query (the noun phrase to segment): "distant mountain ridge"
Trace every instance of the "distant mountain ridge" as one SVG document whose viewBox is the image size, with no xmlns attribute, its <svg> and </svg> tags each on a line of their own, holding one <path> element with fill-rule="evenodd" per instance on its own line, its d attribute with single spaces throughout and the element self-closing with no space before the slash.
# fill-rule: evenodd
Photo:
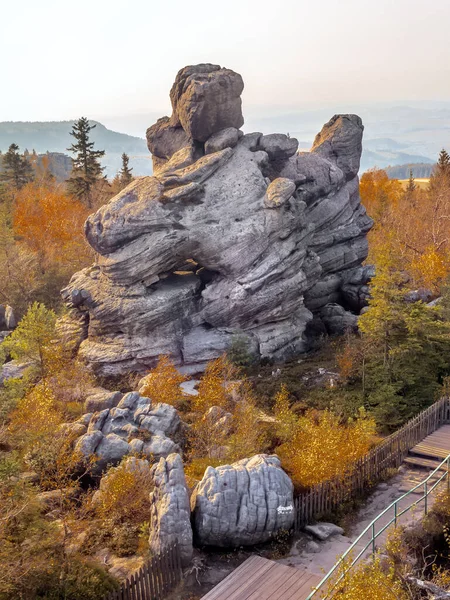
<svg viewBox="0 0 450 600">
<path fill-rule="evenodd" d="M 70 154 L 67 149 L 74 141 L 70 134 L 74 121 L 34 122 L 13 122 L 0 122 L 0 151 L 5 152 L 12 143 L 16 143 L 22 152 L 27 148 L 30 152 L 34 150 L 39 154 L 54 152 Z M 106 154 L 101 163 L 106 167 L 106 173 L 109 177 L 113 177 L 121 167 L 121 154 L 125 151 L 130 157 L 130 164 L 136 175 L 147 175 L 152 173 L 151 157 L 144 139 L 110 130 L 97 121 L 90 121 L 97 126 L 91 131 L 91 140 L 95 142 L 96 149 L 105 150 Z"/>
</svg>

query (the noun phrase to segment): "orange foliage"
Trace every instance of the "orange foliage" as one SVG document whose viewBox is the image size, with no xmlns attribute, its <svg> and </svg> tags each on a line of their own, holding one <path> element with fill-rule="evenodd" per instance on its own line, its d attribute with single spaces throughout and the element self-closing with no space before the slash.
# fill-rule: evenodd
<svg viewBox="0 0 450 600">
<path fill-rule="evenodd" d="M 41 267 L 46 270 L 56 265 L 63 266 L 70 273 L 89 264 L 92 260 L 92 252 L 85 240 L 83 225 L 89 213 L 85 206 L 79 201 L 63 192 L 61 187 L 50 184 L 43 184 L 29 183 L 20 190 L 17 195 L 14 213 L 13 226 L 15 235 L 20 236 L 26 245 L 39 256 Z"/>
<path fill-rule="evenodd" d="M 174 405 L 183 395 L 179 385 L 189 378 L 179 373 L 169 356 L 163 355 L 159 357 L 157 365 L 142 381 L 140 391 L 142 395 L 150 398 L 154 401 Z"/>
<path fill-rule="evenodd" d="M 379 256 L 385 253 L 388 243 L 391 256 L 395 261 L 395 267 L 408 273 L 414 285 L 427 287 L 437 291 L 441 284 L 450 273 L 450 188 L 441 175 L 427 190 L 417 189 L 412 192 L 403 191 L 400 183 L 396 180 L 389 180 L 385 171 L 374 169 L 363 174 L 361 178 L 360 189 L 362 201 L 376 224 L 369 234 L 369 244 L 370 252 L 368 261 L 377 264 Z"/>
</svg>

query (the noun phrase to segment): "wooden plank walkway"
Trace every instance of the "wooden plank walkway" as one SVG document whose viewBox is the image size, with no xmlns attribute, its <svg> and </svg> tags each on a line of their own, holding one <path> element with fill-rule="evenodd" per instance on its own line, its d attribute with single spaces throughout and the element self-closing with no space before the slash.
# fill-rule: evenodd
<svg viewBox="0 0 450 600">
<path fill-rule="evenodd" d="M 252 556 L 243 563 L 207 594 L 201 600 L 305 600 L 312 590 L 320 581 L 322 577 L 257 556 Z"/>
<path fill-rule="evenodd" d="M 418 456 L 418 461 L 417 466 L 425 466 L 430 468 L 434 465 L 431 462 L 427 464 L 420 464 L 420 460 L 429 459 L 435 459 L 435 466 L 450 454 L 450 425 L 443 425 L 433 433 L 424 438 L 421 442 L 412 448 L 409 452 L 407 464 L 414 464 L 413 457 Z"/>
</svg>

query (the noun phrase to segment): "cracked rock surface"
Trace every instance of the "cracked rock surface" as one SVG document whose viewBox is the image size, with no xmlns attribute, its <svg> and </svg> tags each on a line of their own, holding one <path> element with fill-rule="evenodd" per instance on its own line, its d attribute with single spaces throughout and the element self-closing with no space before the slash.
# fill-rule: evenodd
<svg viewBox="0 0 450 600">
<path fill-rule="evenodd" d="M 171 454 L 166 458 L 160 458 L 159 462 L 152 467 L 152 474 L 155 486 L 154 490 L 150 495 L 151 508 L 150 521 L 150 532 L 149 545 L 151 550 L 156 554 L 167 548 L 171 544 L 177 541 L 180 548 L 181 563 L 187 566 L 191 560 L 193 552 L 189 494 L 184 473 L 182 460 L 179 454 Z"/>
<path fill-rule="evenodd" d="M 242 545 L 252 545 L 268 541 L 278 530 L 290 530 L 294 520 L 293 485 L 289 477 L 281 468 L 278 457 L 260 454 L 237 462 L 231 465 L 220 466 L 216 468 L 208 467 L 201 482 L 195 488 L 191 498 L 191 508 L 193 512 L 193 523 L 196 540 L 201 544 L 222 547 L 234 547 Z"/>
<path fill-rule="evenodd" d="M 131 371 L 144 371 L 153 366 L 160 354 L 170 354 L 176 363 L 192 371 L 200 371 L 206 362 L 222 354 L 239 334 L 257 356 L 283 360 L 308 348 L 308 323 L 317 318 L 333 332 L 353 326 L 367 299 L 368 270 L 360 268 L 368 252 L 366 235 L 373 224 L 360 202 L 358 174 L 363 130 L 361 119 L 355 115 L 336 115 L 321 129 L 310 152 L 297 153 L 298 141 L 283 134 L 242 133 L 241 76 L 228 69 L 208 64 L 185 67 L 178 73 L 170 95 L 174 114 L 159 120 L 146 134 L 154 161 L 154 176 L 138 178 L 87 220 L 85 229 L 88 242 L 99 253 L 97 264 L 74 275 L 62 294 L 69 310 L 61 325 L 80 353 L 102 375 L 115 375 Z"/>
<path fill-rule="evenodd" d="M 130 392 L 124 395 L 116 392 L 110 394 L 117 405 L 92 413 L 87 413 L 75 422 L 64 425 L 65 430 L 75 438 L 75 450 L 85 457 L 94 456 L 96 461 L 93 468 L 94 474 L 100 474 L 109 466 L 118 464 L 125 455 L 132 454 L 143 454 L 152 459 L 156 458 L 165 457 L 172 453 L 181 451 L 179 445 L 174 440 L 180 436 L 182 425 L 177 409 L 167 404 L 153 402 L 149 398 L 140 396 L 138 392 Z"/>
</svg>

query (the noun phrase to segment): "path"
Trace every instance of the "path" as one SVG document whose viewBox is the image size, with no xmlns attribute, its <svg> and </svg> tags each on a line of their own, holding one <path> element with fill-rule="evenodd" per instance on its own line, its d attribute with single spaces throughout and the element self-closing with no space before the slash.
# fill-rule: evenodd
<svg viewBox="0 0 450 600">
<path fill-rule="evenodd" d="M 302 573 L 297 569 L 254 555 L 248 559 L 205 596 L 201 600 L 304 600 L 319 582 L 322 577 L 309 573 Z"/>
<path fill-rule="evenodd" d="M 308 573 L 322 576 L 330 570 L 338 559 L 369 524 L 375 518 L 395 500 L 399 498 L 426 478 L 450 452 L 450 425 L 445 425 L 427 437 L 410 451 L 398 474 L 385 483 L 380 484 L 357 512 L 353 524 L 349 528 L 348 535 L 337 535 L 324 542 L 320 542 L 305 534 L 300 534 L 300 538 L 294 543 L 290 556 L 279 561 L 283 564 L 295 567 L 304 573 Z M 416 508 L 406 513 L 397 521 L 402 525 L 407 525 L 422 519 L 424 510 L 424 502 L 420 501 Z M 423 487 L 399 502 L 398 509 L 399 513 L 420 498 L 423 494 Z M 377 532 L 385 526 L 393 516 L 393 512 L 381 518 L 377 525 Z M 388 533 L 386 530 L 377 540 L 377 548 L 384 546 Z M 357 554 L 370 540 L 370 534 L 366 539 L 361 541 L 356 548 Z M 434 497 L 439 490 L 445 489 L 447 483 L 443 482 L 429 500 L 430 507 Z M 438 479 L 436 474 L 430 481 L 430 486 Z"/>
<path fill-rule="evenodd" d="M 305 600 L 312 590 L 373 519 L 391 504 L 426 478 L 450 452 L 450 425 L 445 425 L 412 448 L 397 475 L 386 482 L 380 484 L 357 512 L 353 524 L 349 528 L 348 535 L 336 535 L 323 542 L 316 541 L 308 534 L 302 533 L 296 540 L 289 556 L 275 562 L 255 555 L 248 559 L 208 593 L 202 600 Z M 398 524 L 405 525 L 418 521 L 423 517 L 424 505 L 423 499 L 416 507 L 398 518 Z M 419 500 L 423 494 L 423 486 L 398 503 L 398 514 Z M 377 522 L 376 532 L 381 531 L 394 515 L 390 511 Z M 376 547 L 383 547 L 389 531 L 384 531 L 377 540 Z M 369 534 L 367 539 L 362 539 L 355 549 L 357 555 L 371 539 Z M 438 479 L 438 473 L 429 482 L 430 487 Z M 429 500 L 429 507 L 438 491 L 437 489 Z M 446 483 L 442 483 L 439 489 L 443 489 Z M 371 547 L 365 553 L 370 555 Z"/>
</svg>

